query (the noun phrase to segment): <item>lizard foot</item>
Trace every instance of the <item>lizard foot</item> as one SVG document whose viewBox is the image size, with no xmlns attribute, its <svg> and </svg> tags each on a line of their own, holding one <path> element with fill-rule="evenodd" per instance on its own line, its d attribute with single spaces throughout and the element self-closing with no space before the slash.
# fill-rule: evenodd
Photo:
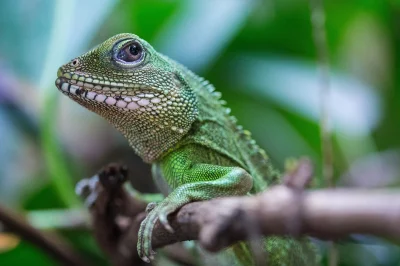
<svg viewBox="0 0 400 266">
<path fill-rule="evenodd" d="M 150 203 L 146 210 L 148 213 L 146 217 L 142 222 L 139 230 L 137 248 L 139 256 L 141 257 L 144 262 L 149 262 L 154 259 L 155 251 L 153 251 L 151 241 L 152 237 L 152 233 L 157 220 L 164 226 L 167 231 L 173 233 L 173 230 L 168 221 L 168 215 L 180 208 L 175 205 L 162 202 L 157 205 Z"/>
</svg>

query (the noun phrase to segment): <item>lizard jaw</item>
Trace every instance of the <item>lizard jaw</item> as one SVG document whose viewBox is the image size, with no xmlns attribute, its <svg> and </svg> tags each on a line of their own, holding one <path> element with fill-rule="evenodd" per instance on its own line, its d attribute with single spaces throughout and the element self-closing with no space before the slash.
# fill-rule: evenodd
<svg viewBox="0 0 400 266">
<path fill-rule="evenodd" d="M 57 88 L 66 95 L 70 97 L 79 97 L 87 100 L 96 101 L 110 106 L 114 106 L 122 109 L 129 110 L 133 110 L 150 106 L 156 105 L 161 103 L 163 95 L 156 96 L 153 94 L 147 94 L 139 93 L 134 96 L 123 96 L 119 95 L 115 96 L 102 94 L 101 92 L 90 91 L 86 88 L 77 84 L 72 84 L 69 80 L 62 78 L 57 78 L 56 83 Z"/>
</svg>

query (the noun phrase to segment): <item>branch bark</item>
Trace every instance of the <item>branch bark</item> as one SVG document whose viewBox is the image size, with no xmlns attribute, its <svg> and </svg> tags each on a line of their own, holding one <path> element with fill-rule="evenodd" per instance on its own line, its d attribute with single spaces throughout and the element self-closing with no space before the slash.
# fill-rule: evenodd
<svg viewBox="0 0 400 266">
<path fill-rule="evenodd" d="M 196 202 L 185 205 L 175 214 L 170 217 L 171 224 L 175 231 L 174 235 L 168 235 L 164 228 L 158 224 L 153 232 L 153 243 L 155 247 L 160 247 L 172 242 L 193 239 L 198 239 L 205 248 L 211 251 L 217 251 L 237 241 L 247 239 L 249 232 L 246 221 L 251 220 L 260 227 L 262 235 L 290 235 L 296 237 L 303 235 L 308 235 L 323 239 L 335 239 L 352 234 L 370 234 L 382 237 L 400 239 L 400 191 L 387 191 L 347 190 L 343 189 L 337 190 L 325 190 L 304 192 L 300 193 L 284 186 L 276 186 L 265 192 L 253 197 L 238 197 L 224 198 L 203 202 Z"/>
<path fill-rule="evenodd" d="M 304 189 L 311 179 L 312 169 L 308 160 L 302 160 L 293 170 L 284 176 L 282 185 L 273 186 L 269 190 L 254 196 L 230 197 L 215 199 L 208 201 L 189 203 L 168 218 L 174 231 L 173 235 L 157 223 L 154 229 L 152 241 L 153 247 L 157 248 L 180 241 L 191 240 L 198 240 L 203 247 L 210 251 L 218 251 L 240 240 L 247 240 L 254 235 L 254 230 L 266 236 L 275 235 L 299 237 L 307 235 L 323 239 L 336 239 L 352 234 L 370 234 L 382 237 L 400 239 L 400 190 L 323 189 L 314 191 Z M 95 234 L 100 245 L 110 256 L 116 265 L 131 265 L 135 262 L 139 262 L 136 251 L 137 233 L 141 222 L 145 216 L 145 203 L 128 195 L 121 185 L 126 178 L 118 177 L 118 167 L 114 165 L 111 169 L 103 171 L 96 186 L 97 200 L 92 204 L 91 211 Z M 108 181 L 111 173 L 113 182 Z"/>
</svg>

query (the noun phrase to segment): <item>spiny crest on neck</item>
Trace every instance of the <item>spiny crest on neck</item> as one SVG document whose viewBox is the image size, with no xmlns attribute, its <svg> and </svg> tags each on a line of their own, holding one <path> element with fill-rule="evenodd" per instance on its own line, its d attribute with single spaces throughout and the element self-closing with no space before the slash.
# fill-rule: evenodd
<svg viewBox="0 0 400 266">
<path fill-rule="evenodd" d="M 252 137 L 250 131 L 243 129 L 243 126 L 237 124 L 238 120 L 235 116 L 231 115 L 231 109 L 228 107 L 226 107 L 227 102 L 222 99 L 222 94 L 218 91 L 216 91 L 214 86 L 207 80 L 192 73 L 195 77 L 201 86 L 201 90 L 205 90 L 211 96 L 210 100 L 214 101 L 215 103 L 219 105 L 225 115 L 226 119 L 235 127 L 235 132 L 243 142 L 246 144 L 247 148 L 250 152 L 252 159 L 258 162 L 264 162 L 268 161 L 268 157 L 265 151 L 257 145 L 256 141 Z"/>
</svg>

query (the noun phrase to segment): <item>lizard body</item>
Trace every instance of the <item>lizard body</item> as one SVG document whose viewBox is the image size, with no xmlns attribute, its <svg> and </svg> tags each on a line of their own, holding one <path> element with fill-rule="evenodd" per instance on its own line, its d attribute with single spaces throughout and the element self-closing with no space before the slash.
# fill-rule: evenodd
<svg viewBox="0 0 400 266">
<path fill-rule="evenodd" d="M 252 194 L 262 191 L 269 185 L 279 181 L 279 175 L 273 168 L 266 154 L 252 139 L 250 133 L 236 124 L 236 119 L 232 117 L 212 85 L 180 64 L 157 52 L 147 42 L 132 34 L 120 34 L 112 37 L 85 54 L 58 69 L 56 84 L 59 90 L 83 106 L 105 118 L 125 136 L 137 154 L 146 162 L 152 164 L 154 178 L 164 179 L 170 189 L 169 195 L 152 209 L 142 223 L 139 232 L 138 253 L 147 262 L 155 255 L 151 248 L 151 236 L 154 225 L 158 219 L 170 231 L 167 216 L 191 201 L 208 200 L 216 197 Z M 270 237 L 265 240 L 269 258 L 269 265 L 314 265 L 313 248 L 307 243 L 287 238 Z M 246 265 L 246 259 L 241 258 L 237 252 L 239 261 Z M 237 245 L 232 250 L 244 250 Z"/>
</svg>

